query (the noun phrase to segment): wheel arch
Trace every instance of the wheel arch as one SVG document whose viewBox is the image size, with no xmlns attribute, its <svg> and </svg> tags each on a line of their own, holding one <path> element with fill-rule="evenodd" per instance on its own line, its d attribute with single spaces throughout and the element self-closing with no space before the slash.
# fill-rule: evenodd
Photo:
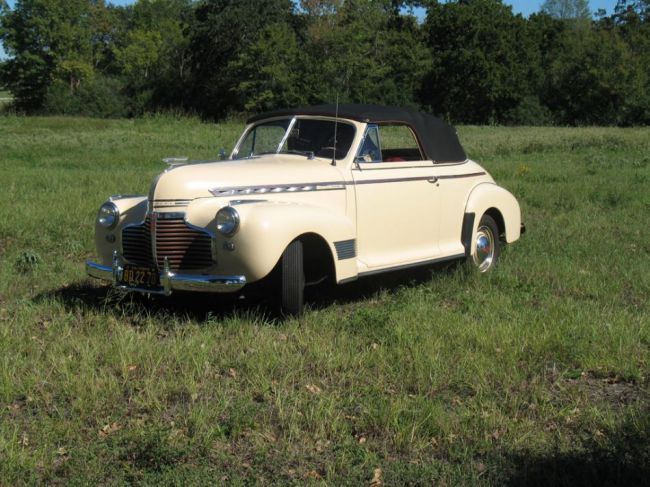
<svg viewBox="0 0 650 487">
<path fill-rule="evenodd" d="M 486 214 L 493 218 L 498 227 L 499 233 L 498 237 L 502 239 L 505 237 L 506 226 L 504 218 L 500 210 L 494 207 L 492 207 L 487 209 L 484 213 L 484 215 Z"/>
<path fill-rule="evenodd" d="M 469 195 L 466 206 L 462 237 L 464 246 L 468 239 L 473 240 L 476 226 L 484 214 L 490 215 L 495 221 L 504 240 L 508 243 L 514 242 L 520 237 L 521 227 L 521 216 L 519 204 L 514 196 L 503 188 L 493 183 L 483 183 L 476 186 Z M 467 227 L 468 218 L 473 213 L 471 233 Z"/>
<path fill-rule="evenodd" d="M 307 232 L 296 237 L 293 241 L 298 240 L 302 242 L 303 246 L 303 253 L 305 280 L 306 284 L 312 284 L 318 282 L 324 278 L 332 278 L 336 281 L 336 269 L 334 256 L 331 248 L 324 237 L 317 233 L 313 232 Z"/>
<path fill-rule="evenodd" d="M 325 268 L 338 282 L 356 276 L 356 234 L 354 225 L 345 215 L 339 214 L 327 208 L 303 204 L 271 202 L 258 202 L 260 203 L 237 206 L 240 216 L 240 229 L 230 240 L 236 250 L 232 252 L 221 252 L 221 263 L 225 272 L 238 272 L 248 277 L 250 282 L 264 278 L 276 267 L 285 249 L 295 240 L 300 240 L 303 244 L 306 257 L 306 270 L 310 281 Z M 348 244 L 344 249 L 348 252 L 341 255 L 340 248 L 341 244 Z"/>
</svg>

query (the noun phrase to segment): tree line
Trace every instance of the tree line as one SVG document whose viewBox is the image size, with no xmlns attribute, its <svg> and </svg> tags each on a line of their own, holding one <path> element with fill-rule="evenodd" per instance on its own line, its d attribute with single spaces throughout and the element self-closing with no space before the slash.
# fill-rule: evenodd
<svg viewBox="0 0 650 487">
<path fill-rule="evenodd" d="M 416 107 L 461 123 L 638 125 L 650 123 L 650 0 L 619 0 L 613 13 L 590 14 L 586 0 L 547 0 L 541 11 L 525 19 L 500 0 L 403 1 L 381 0 L 139 0 L 130 6 L 115 6 L 100 0 L 17 0 L 13 8 L 0 0 L 0 37 L 8 56 L 0 65 L 0 83 L 14 95 L 13 109 L 22 113 L 76 114 L 106 117 L 136 116 L 153 111 L 176 111 L 216 119 L 296 105 L 335 102 L 375 103 Z M 425 7 L 425 17 L 413 16 L 414 7 Z"/>
</svg>

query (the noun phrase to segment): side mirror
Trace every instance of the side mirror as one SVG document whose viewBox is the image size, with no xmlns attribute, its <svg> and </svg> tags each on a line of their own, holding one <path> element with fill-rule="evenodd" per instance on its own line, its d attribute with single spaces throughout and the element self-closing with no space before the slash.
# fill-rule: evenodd
<svg viewBox="0 0 650 487">
<path fill-rule="evenodd" d="M 225 160 L 227 156 L 226 152 L 224 148 L 221 148 L 219 151 L 219 159 L 221 160 Z"/>
</svg>

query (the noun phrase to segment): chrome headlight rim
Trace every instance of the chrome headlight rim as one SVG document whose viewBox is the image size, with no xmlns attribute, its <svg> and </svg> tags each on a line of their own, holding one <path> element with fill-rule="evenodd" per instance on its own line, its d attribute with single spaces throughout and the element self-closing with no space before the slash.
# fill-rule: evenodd
<svg viewBox="0 0 650 487">
<path fill-rule="evenodd" d="M 239 214 L 236 209 L 231 206 L 226 206 L 219 210 L 216 215 L 216 223 L 217 231 L 222 235 L 226 237 L 231 237 L 236 234 L 239 228 L 240 220 Z"/>
<path fill-rule="evenodd" d="M 113 202 L 107 202 L 102 204 L 98 212 L 97 221 L 100 226 L 108 230 L 114 229 L 119 220 L 120 213 L 118 207 Z"/>
</svg>

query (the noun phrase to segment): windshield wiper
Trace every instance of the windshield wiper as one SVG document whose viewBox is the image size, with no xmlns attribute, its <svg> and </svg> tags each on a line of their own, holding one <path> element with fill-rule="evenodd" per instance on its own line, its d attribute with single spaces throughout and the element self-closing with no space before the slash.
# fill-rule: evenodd
<svg viewBox="0 0 650 487">
<path fill-rule="evenodd" d="M 291 150 L 285 150 L 287 151 L 282 151 L 283 153 L 292 154 L 303 155 L 307 157 L 310 160 L 314 159 L 315 156 L 313 151 L 309 151 Z"/>
</svg>

